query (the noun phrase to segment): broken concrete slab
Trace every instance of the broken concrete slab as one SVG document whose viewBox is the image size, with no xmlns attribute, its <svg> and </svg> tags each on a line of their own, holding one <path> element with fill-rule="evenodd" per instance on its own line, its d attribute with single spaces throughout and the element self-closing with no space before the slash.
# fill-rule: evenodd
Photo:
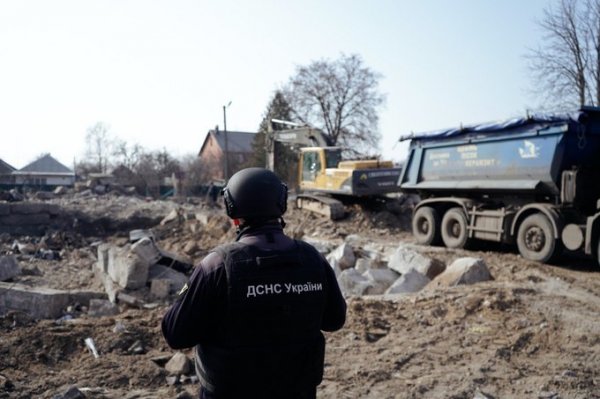
<svg viewBox="0 0 600 399">
<path fill-rule="evenodd" d="M 426 276 L 431 280 L 444 271 L 445 265 L 439 260 L 426 257 L 418 252 L 401 245 L 395 250 L 388 263 L 388 268 L 396 271 L 401 274 L 406 274 L 411 268 Z"/>
<path fill-rule="evenodd" d="M 372 286 L 368 287 L 365 294 L 370 295 L 375 295 L 382 294 L 401 276 L 396 272 L 388 268 L 384 269 L 369 269 L 361 275 L 366 278 L 372 282 Z"/>
<path fill-rule="evenodd" d="M 157 279 L 168 280 L 170 281 L 170 294 L 180 291 L 187 282 L 188 278 L 186 275 L 168 267 L 162 265 L 156 264 L 149 267 L 148 279 L 152 281 Z"/>
<path fill-rule="evenodd" d="M 135 242 L 131 247 L 131 250 L 137 254 L 141 258 L 149 264 L 155 264 L 160 260 L 162 256 L 161 251 L 156 244 L 151 238 L 147 237 L 143 237 Z"/>
<path fill-rule="evenodd" d="M 70 304 L 70 297 L 69 292 L 46 288 L 35 288 L 16 283 L 10 283 L 0 282 L 0 314 L 5 314 L 9 311 L 20 311 L 25 313 L 35 319 L 53 319 L 62 316 L 63 310 Z"/>
<path fill-rule="evenodd" d="M 165 366 L 166 371 L 171 375 L 181 375 L 189 373 L 190 369 L 191 363 L 189 359 L 186 355 L 181 352 L 177 352 L 167 363 Z"/>
<path fill-rule="evenodd" d="M 131 243 L 134 243 L 143 238 L 148 238 L 152 240 L 152 241 L 156 241 L 155 238 L 154 234 L 152 231 L 141 229 L 134 229 L 136 230 L 131 230 L 129 233 L 129 238 Z"/>
<path fill-rule="evenodd" d="M 334 262 L 338 265 L 341 270 L 349 269 L 354 267 L 356 260 L 353 247 L 349 243 L 344 242 L 330 253 L 326 258 L 330 263 Z"/>
<path fill-rule="evenodd" d="M 315 238 L 304 236 L 303 235 L 302 240 L 308 243 L 317 249 L 317 251 L 323 255 L 325 255 L 331 252 L 332 252 L 336 245 L 329 241 L 324 240 L 320 240 Z"/>
<path fill-rule="evenodd" d="M 22 271 L 15 256 L 0 256 L 0 281 L 6 281 L 11 279 L 21 274 Z"/>
<path fill-rule="evenodd" d="M 145 286 L 148 279 L 148 272 L 150 264 L 132 251 L 130 246 L 128 245 L 121 248 L 112 246 L 109 250 L 109 262 L 107 271 L 112 280 L 121 287 L 129 289 L 137 289 Z"/>
<path fill-rule="evenodd" d="M 455 260 L 445 271 L 432 281 L 428 288 L 449 287 L 465 284 L 473 284 L 494 279 L 483 259 L 479 258 L 466 257 Z"/>
<path fill-rule="evenodd" d="M 157 264 L 169 267 L 179 272 L 185 273 L 192 269 L 193 265 L 192 260 L 188 257 L 177 254 L 167 251 L 161 249 L 161 258 L 155 263 Z"/>
<path fill-rule="evenodd" d="M 342 292 L 345 296 L 356 295 L 364 295 L 369 288 L 374 286 L 374 283 L 364 276 L 354 268 L 350 268 L 342 271 L 337 279 Z"/>
<path fill-rule="evenodd" d="M 387 289 L 386 294 L 405 294 L 417 292 L 423 289 L 431 280 L 426 276 L 414 269 L 410 269 L 409 271 L 405 273 L 399 278 Z"/>
</svg>

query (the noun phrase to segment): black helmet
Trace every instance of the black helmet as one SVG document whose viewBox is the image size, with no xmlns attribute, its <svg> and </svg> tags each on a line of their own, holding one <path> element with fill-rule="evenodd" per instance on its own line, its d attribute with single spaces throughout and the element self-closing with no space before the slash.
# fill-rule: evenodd
<svg viewBox="0 0 600 399">
<path fill-rule="evenodd" d="M 241 170 L 234 174 L 229 180 L 222 192 L 224 199 L 227 214 L 231 219 L 243 218 L 249 220 L 262 220 L 281 217 L 285 212 L 287 208 L 287 186 L 272 172 L 266 169 L 253 167 Z"/>
</svg>

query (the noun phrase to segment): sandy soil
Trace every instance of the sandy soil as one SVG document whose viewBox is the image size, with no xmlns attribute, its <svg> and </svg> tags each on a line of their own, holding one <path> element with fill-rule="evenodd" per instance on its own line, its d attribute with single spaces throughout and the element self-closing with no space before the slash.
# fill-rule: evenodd
<svg viewBox="0 0 600 399">
<path fill-rule="evenodd" d="M 425 291 L 402 297 L 348 297 L 348 318 L 344 329 L 328 335 L 324 381 L 318 391 L 321 398 L 600 398 L 600 268 L 590 260 L 566 256 L 556 265 L 543 265 L 523 260 L 513 248 L 493 246 L 472 251 L 427 247 L 417 247 L 423 254 L 449 263 L 462 256 L 482 257 L 496 280 L 475 285 Z M 75 384 L 88 398 L 183 398 L 196 393 L 198 386 L 188 380 L 173 386 L 167 385 L 164 363 L 174 353 L 163 341 L 159 328 L 161 317 L 169 304 L 165 302 L 147 302 L 146 307 L 134 308 L 121 305 L 121 313 L 113 317 L 91 318 L 78 305 L 69 310 L 72 319 L 34 321 L 19 312 L 0 317 L 0 398 L 53 398 Z M 91 268 L 95 260 L 95 246 L 100 241 L 126 242 L 128 229 L 153 227 L 162 247 L 199 259 L 214 245 L 231 239 L 234 235 L 223 220 L 203 228 L 193 227 L 184 219 L 161 226 L 156 221 L 180 206 L 184 215 L 199 210 L 221 212 L 202 203 L 147 202 L 139 200 L 97 199 L 88 214 L 113 221 L 104 226 L 119 226 L 119 231 L 108 229 L 82 232 L 55 232 L 54 241 L 62 256 L 61 260 L 45 260 L 20 255 L 20 263 L 24 270 L 19 283 L 63 289 L 83 288 L 102 291 L 102 287 L 94 280 Z M 304 235 L 340 242 L 349 234 L 357 234 L 369 241 L 389 247 L 413 240 L 407 229 L 411 219 L 405 212 L 399 215 L 384 211 L 362 210 L 355 205 L 347 219 L 336 223 L 291 209 L 286 218 L 288 233 L 300 237 Z M 38 238 L 1 235 L 0 253 L 9 253 L 13 240 L 36 242 Z M 93 338 L 101 356 L 96 359 L 84 345 L 85 338 Z M 63 206 L 87 210 L 89 206 L 84 200 L 74 204 L 62 199 Z"/>
</svg>

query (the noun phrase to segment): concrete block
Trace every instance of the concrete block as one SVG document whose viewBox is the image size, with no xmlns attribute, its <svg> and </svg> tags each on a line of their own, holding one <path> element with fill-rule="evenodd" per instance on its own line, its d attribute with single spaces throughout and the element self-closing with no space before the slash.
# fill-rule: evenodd
<svg viewBox="0 0 600 399">
<path fill-rule="evenodd" d="M 456 260 L 441 274 L 431 283 L 431 288 L 445 287 L 449 287 L 464 284 L 473 284 L 485 281 L 493 280 L 493 276 L 491 275 L 487 266 L 483 260 L 479 258 L 464 257 Z"/>
<path fill-rule="evenodd" d="M 179 292 L 188 281 L 188 277 L 184 274 L 165 266 L 159 264 L 150 266 L 149 271 L 148 279 L 152 281 L 155 280 L 170 280 L 170 293 Z"/>
<path fill-rule="evenodd" d="M 365 277 L 360 274 L 356 269 L 352 268 L 344 270 L 339 274 L 338 281 L 339 285 L 342 292 L 345 296 L 356 295 L 365 295 L 368 289 L 374 286 L 374 283 Z"/>
<path fill-rule="evenodd" d="M 445 266 L 441 261 L 424 256 L 418 252 L 400 245 L 392 255 L 388 263 L 388 268 L 396 271 L 401 274 L 407 273 L 410 269 L 414 269 L 420 273 L 432 279 L 444 271 Z"/>
<path fill-rule="evenodd" d="M 137 241 L 131 246 L 131 250 L 139 256 L 143 260 L 149 264 L 154 264 L 158 262 L 162 256 L 161 251 L 152 239 L 148 237 L 143 237 Z"/>
<path fill-rule="evenodd" d="M 426 276 L 422 274 L 414 269 L 410 269 L 409 271 L 405 273 L 399 278 L 387 289 L 386 294 L 405 294 L 410 293 L 417 292 L 423 289 L 431 280 Z"/>
<path fill-rule="evenodd" d="M 166 371 L 171 375 L 181 375 L 186 374 L 190 372 L 190 365 L 191 363 L 189 359 L 186 355 L 180 352 L 178 352 L 166 363 L 165 367 Z"/>
<path fill-rule="evenodd" d="M 0 281 L 6 281 L 11 279 L 21 274 L 21 269 L 15 256 L 0 256 Z"/>
<path fill-rule="evenodd" d="M 148 272 L 150 264 L 132 252 L 130 246 L 126 246 L 122 248 L 114 247 L 109 248 L 109 255 L 108 274 L 113 281 L 117 283 L 120 287 L 130 289 L 137 289 L 145 286 L 148 278 Z"/>
<path fill-rule="evenodd" d="M 211 212 L 201 211 L 203 212 L 199 212 L 195 213 L 195 219 L 202 223 L 204 226 L 208 225 L 209 221 L 214 214 L 215 213 Z"/>
<path fill-rule="evenodd" d="M 10 311 L 21 311 L 27 314 L 34 319 L 54 319 L 62 316 L 63 311 L 69 304 L 69 293 L 65 291 L 56 290 L 48 288 L 33 288 L 20 284 L 0 282 L 0 314 L 5 314 Z"/>
<path fill-rule="evenodd" d="M 153 232 L 148 230 L 140 229 L 134 229 L 136 230 L 131 230 L 129 233 L 130 242 L 133 243 L 146 237 L 152 239 L 150 240 L 155 241 L 155 237 Z"/>
<path fill-rule="evenodd" d="M 112 245 L 105 243 L 98 245 L 97 260 L 96 266 L 98 271 L 104 273 L 108 273 L 109 255 L 109 251 Z"/>
<path fill-rule="evenodd" d="M 88 316 L 94 317 L 113 316 L 119 314 L 119 310 L 118 306 L 114 303 L 108 300 L 100 299 L 91 299 L 89 303 Z"/>
<path fill-rule="evenodd" d="M 382 294 L 401 276 L 396 272 L 388 268 L 384 269 L 369 269 L 361 275 L 366 278 L 372 282 L 372 286 L 368 287 L 365 294 L 370 295 L 375 295 Z"/>
<path fill-rule="evenodd" d="M 353 247 L 349 243 L 344 242 L 334 250 L 326 257 L 329 262 L 336 261 L 341 270 L 349 269 L 354 267 L 356 260 Z"/>
<path fill-rule="evenodd" d="M 188 257 L 160 249 L 162 257 L 156 262 L 157 264 L 169 267 L 177 271 L 185 273 L 189 271 L 193 266 L 192 260 Z"/>
<path fill-rule="evenodd" d="M 170 293 L 171 289 L 171 280 L 165 279 L 155 279 L 151 281 L 151 285 L 150 292 L 152 296 L 159 299 L 163 299 L 168 297 Z"/>
<path fill-rule="evenodd" d="M 0 203 L 0 216 L 10 215 L 10 204 L 6 203 Z"/>
</svg>

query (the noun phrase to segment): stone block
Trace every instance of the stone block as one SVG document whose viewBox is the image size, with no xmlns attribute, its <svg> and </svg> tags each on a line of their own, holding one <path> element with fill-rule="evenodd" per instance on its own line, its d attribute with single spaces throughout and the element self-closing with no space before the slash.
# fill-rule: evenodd
<svg viewBox="0 0 600 399">
<path fill-rule="evenodd" d="M 399 278 L 387 289 L 386 294 L 405 294 L 417 292 L 423 289 L 431 280 L 426 276 L 419 272 L 414 269 L 410 269 Z"/>
<path fill-rule="evenodd" d="M 342 271 L 337 279 L 342 292 L 345 296 L 356 295 L 365 295 L 368 289 L 374 286 L 374 283 L 367 278 L 362 275 L 355 268 L 350 268 Z"/>
<path fill-rule="evenodd" d="M 122 248 L 114 247 L 109 248 L 109 255 L 108 274 L 113 281 L 123 288 L 132 289 L 137 289 L 145 286 L 148 278 L 148 272 L 150 264 L 133 252 L 131 250 L 130 246 L 126 246 Z"/>
<path fill-rule="evenodd" d="M 96 266 L 98 271 L 105 273 L 109 272 L 108 271 L 109 259 L 109 251 L 112 245 L 105 243 L 98 245 L 97 254 L 97 261 Z"/>
<path fill-rule="evenodd" d="M 131 250 L 135 253 L 142 259 L 146 262 L 151 265 L 156 263 L 160 260 L 162 256 L 161 251 L 152 239 L 148 237 L 143 237 L 137 241 L 131 246 Z"/>
<path fill-rule="evenodd" d="M 108 300 L 100 299 L 91 299 L 89 303 L 88 316 L 94 317 L 113 316 L 119 314 L 119 310 L 118 306 L 114 303 Z"/>
<path fill-rule="evenodd" d="M 354 250 L 350 244 L 344 242 L 329 254 L 326 258 L 331 263 L 335 261 L 341 270 L 349 269 L 354 267 L 356 260 Z"/>
<path fill-rule="evenodd" d="M 165 367 L 166 371 L 171 375 L 181 375 L 186 374 L 190 372 L 190 365 L 191 363 L 188 357 L 184 353 L 178 352 L 166 363 Z"/>
<path fill-rule="evenodd" d="M 393 270 L 385 268 L 386 269 L 369 269 L 361 275 L 366 278 L 372 282 L 372 286 L 368 287 L 365 294 L 370 295 L 375 295 L 382 294 L 399 278 L 399 274 Z"/>
<path fill-rule="evenodd" d="M 21 274 L 21 269 L 15 256 L 0 256 L 0 281 L 6 281 L 11 279 Z"/>
<path fill-rule="evenodd" d="M 426 276 L 431 280 L 444 271 L 445 266 L 441 261 L 424 256 L 418 252 L 400 245 L 392 255 L 388 263 L 388 268 L 396 271 L 401 274 L 406 274 L 411 268 Z"/>
<path fill-rule="evenodd" d="M 137 241 L 147 237 L 153 241 L 155 241 L 155 237 L 153 232 L 148 230 L 140 229 L 134 229 L 136 230 L 131 230 L 129 233 L 130 242 L 132 243 L 137 242 Z"/>
<path fill-rule="evenodd" d="M 168 297 L 170 293 L 171 289 L 171 280 L 165 279 L 155 279 L 151 281 L 151 285 L 150 292 L 152 296 L 159 299 L 163 299 Z"/>
<path fill-rule="evenodd" d="M 150 266 L 149 271 L 148 279 L 153 281 L 154 280 L 170 280 L 170 293 L 179 292 L 188 281 L 188 277 L 184 274 L 173 269 L 159 264 Z"/>
<path fill-rule="evenodd" d="M 0 314 L 4 314 L 10 311 L 21 311 L 27 314 L 34 319 L 54 319 L 62 316 L 63 311 L 69 304 L 69 293 L 65 291 L 56 290 L 48 288 L 33 288 L 20 284 L 0 282 Z"/>
<path fill-rule="evenodd" d="M 456 260 L 441 274 L 431 283 L 431 288 L 445 287 L 449 287 L 464 284 L 473 284 L 485 281 L 493 280 L 493 278 L 489 271 L 486 264 L 482 259 L 478 258 L 465 257 Z"/>
</svg>

